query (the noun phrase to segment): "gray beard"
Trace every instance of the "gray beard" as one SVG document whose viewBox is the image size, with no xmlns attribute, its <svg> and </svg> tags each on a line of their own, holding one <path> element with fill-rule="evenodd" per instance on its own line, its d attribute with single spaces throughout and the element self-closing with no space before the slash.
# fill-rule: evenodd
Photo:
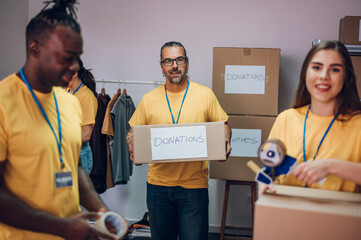
<svg viewBox="0 0 361 240">
<path fill-rule="evenodd" d="M 182 82 L 183 76 L 178 77 L 172 78 L 169 79 L 171 83 L 176 84 L 180 84 Z"/>
<path fill-rule="evenodd" d="M 188 79 L 189 79 L 187 72 L 186 74 L 183 74 L 178 77 L 170 78 L 172 77 L 168 78 L 168 81 L 173 84 L 178 84 L 178 85 L 182 83 L 184 81 Z"/>
</svg>

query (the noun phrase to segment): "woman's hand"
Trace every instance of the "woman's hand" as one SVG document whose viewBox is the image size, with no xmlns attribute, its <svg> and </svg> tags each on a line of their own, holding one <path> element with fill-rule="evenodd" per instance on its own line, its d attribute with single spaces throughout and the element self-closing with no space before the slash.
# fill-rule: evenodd
<svg viewBox="0 0 361 240">
<path fill-rule="evenodd" d="M 272 185 L 274 184 L 269 184 L 269 185 L 259 182 L 258 183 L 258 198 L 260 198 L 263 194 L 265 192 L 268 190 L 272 193 L 276 193 L 276 190 L 274 186 Z"/>
<path fill-rule="evenodd" d="M 298 179 L 302 181 L 307 185 L 310 185 L 314 183 L 318 182 L 326 177 L 331 173 L 331 169 L 333 161 L 333 159 L 319 159 L 317 160 L 308 162 L 304 162 L 300 164 L 300 165 L 296 167 L 292 174 Z"/>
</svg>

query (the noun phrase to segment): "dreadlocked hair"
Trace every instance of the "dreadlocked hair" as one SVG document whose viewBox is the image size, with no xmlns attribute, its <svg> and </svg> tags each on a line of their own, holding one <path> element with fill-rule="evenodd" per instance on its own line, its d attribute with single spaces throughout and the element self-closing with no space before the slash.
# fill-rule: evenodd
<svg viewBox="0 0 361 240">
<path fill-rule="evenodd" d="M 92 91 L 95 96 L 96 97 L 97 97 L 96 86 L 95 78 L 91 72 L 91 69 L 88 69 L 84 68 L 83 63 L 81 59 L 80 58 L 78 62 L 79 66 L 78 77 L 83 83 L 85 85 Z"/>
<path fill-rule="evenodd" d="M 49 5 L 53 3 L 54 4 L 53 9 L 58 9 L 61 11 L 65 11 L 75 19 L 77 18 L 75 11 L 77 9 L 75 6 L 75 4 L 79 4 L 75 1 L 77 0 L 47 0 L 49 1 L 44 1 L 45 5 L 42 11 L 46 10 Z"/>
<path fill-rule="evenodd" d="M 47 1 L 44 1 L 45 7 L 33 18 L 31 20 L 27 26 L 26 31 L 26 46 L 31 41 L 36 41 L 40 43 L 45 40 L 54 31 L 57 26 L 63 26 L 68 27 L 76 32 L 80 34 L 81 30 L 79 23 L 75 20 L 77 16 L 76 15 L 75 10 L 78 9 L 74 6 L 77 4 L 77 0 L 51 0 Z M 48 6 L 52 5 L 52 7 Z"/>
</svg>

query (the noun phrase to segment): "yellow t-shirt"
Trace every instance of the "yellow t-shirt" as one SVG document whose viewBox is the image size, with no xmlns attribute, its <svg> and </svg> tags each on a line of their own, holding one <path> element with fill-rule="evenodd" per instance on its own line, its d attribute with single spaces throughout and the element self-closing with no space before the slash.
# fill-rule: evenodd
<svg viewBox="0 0 361 240">
<path fill-rule="evenodd" d="M 87 125 L 94 125 L 95 123 L 95 118 L 97 113 L 98 105 L 97 100 L 93 93 L 87 86 L 83 85 L 74 95 L 79 100 L 83 114 L 82 126 Z"/>
<path fill-rule="evenodd" d="M 109 136 L 114 137 L 114 133 L 113 124 L 111 116 L 111 110 L 112 110 L 120 95 L 116 94 L 114 94 L 112 99 L 109 102 L 106 109 L 106 114 L 105 112 L 102 128 L 101 133 Z"/>
<path fill-rule="evenodd" d="M 7 186 L 16 197 L 31 207 L 61 217 L 71 216 L 80 212 L 78 185 L 78 164 L 81 145 L 81 108 L 76 98 L 59 87 L 54 87 L 51 93 L 43 93 L 34 91 L 46 113 L 58 137 L 58 121 L 53 92 L 55 92 L 61 117 L 62 135 L 62 148 L 65 167 L 64 171 L 71 171 L 73 180 L 73 187 L 55 188 L 55 173 L 60 171 L 60 161 L 59 152 L 56 140 L 50 128 L 24 82 L 17 75 L 12 74 L 0 82 L 0 161 L 5 163 L 4 179 Z M 38 240 L 61 239 L 54 236 L 25 231 L 0 223 L 0 239 L 22 239 L 34 239 Z"/>
<path fill-rule="evenodd" d="M 357 115 L 350 120 L 342 122 L 336 120 L 333 124 L 330 130 L 326 136 L 317 154 L 315 161 L 318 159 L 328 159 L 333 158 L 355 162 L 361 162 L 361 115 Z M 275 138 L 281 140 L 285 145 L 289 156 L 296 158 L 298 163 L 303 163 L 303 139 L 304 121 L 308 105 L 297 109 L 289 109 L 281 113 L 277 118 L 270 133 L 269 138 Z M 307 161 L 312 161 L 314 155 L 321 140 L 321 139 L 334 116 L 324 117 L 315 115 L 310 111 L 307 119 L 305 143 L 306 155 Z M 356 186 L 355 182 L 347 181 L 337 176 L 329 175 L 321 186 L 315 183 L 310 187 L 316 188 L 341 191 L 354 192 Z M 304 183 L 300 181 L 291 175 L 280 177 L 280 184 L 300 186 L 304 186 Z"/>
<path fill-rule="evenodd" d="M 180 186 L 186 188 L 208 188 L 208 161 L 196 161 L 194 162 L 160 163 L 154 164 L 149 164 L 149 168 L 147 181 L 151 184 L 166 186 Z M 206 87 L 193 82 L 190 82 L 188 91 L 184 101 L 178 123 L 195 123 L 204 122 L 227 121 L 228 117 L 220 105 L 212 90 Z M 129 122 L 130 126 L 138 125 L 173 124 L 164 89 L 164 84 L 144 95 L 141 101 Z M 179 110 L 186 90 L 177 93 L 167 92 L 170 104 L 175 121 L 178 117 Z"/>
</svg>

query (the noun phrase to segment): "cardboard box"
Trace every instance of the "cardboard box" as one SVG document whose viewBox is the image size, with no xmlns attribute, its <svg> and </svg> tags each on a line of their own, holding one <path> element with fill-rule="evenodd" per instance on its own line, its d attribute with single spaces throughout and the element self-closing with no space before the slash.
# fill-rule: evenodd
<svg viewBox="0 0 361 240">
<path fill-rule="evenodd" d="M 213 50 L 213 77 L 212 88 L 220 103 L 227 114 L 261 115 L 274 116 L 278 114 L 279 71 L 280 59 L 280 49 L 252 48 L 229 48 L 215 47 Z"/>
<path fill-rule="evenodd" d="M 215 179 L 246 181 L 255 181 L 255 173 L 247 166 L 247 162 L 250 160 L 254 161 L 259 167 L 263 166 L 257 156 L 258 147 L 267 139 L 276 117 L 252 116 L 230 115 L 228 121 L 232 129 L 231 147 L 232 147 L 231 155 L 226 162 L 210 162 L 210 169 L 209 177 Z"/>
<path fill-rule="evenodd" d="M 195 161 L 216 160 L 226 160 L 225 145 L 225 133 L 224 122 L 209 122 L 207 123 L 161 125 L 149 125 L 133 126 L 134 142 L 133 149 L 134 159 L 134 163 L 154 163 L 177 162 Z"/>
<path fill-rule="evenodd" d="M 361 194 L 340 192 L 306 188 L 275 185 L 277 194 L 264 193 L 256 202 L 255 207 L 254 229 L 253 240 L 283 240 L 287 239 L 298 240 L 321 240 L 325 239 L 330 240 L 354 240 L 361 239 Z"/>
<path fill-rule="evenodd" d="M 353 64 L 354 70 L 356 77 L 356 82 L 359 96 L 361 99 L 361 56 L 351 56 L 352 64 Z"/>
<path fill-rule="evenodd" d="M 361 20 L 361 16 L 345 16 L 344 18 L 340 19 L 339 32 L 339 41 L 340 41 L 345 44 L 361 44 L 361 23 L 360 25 Z"/>
</svg>

